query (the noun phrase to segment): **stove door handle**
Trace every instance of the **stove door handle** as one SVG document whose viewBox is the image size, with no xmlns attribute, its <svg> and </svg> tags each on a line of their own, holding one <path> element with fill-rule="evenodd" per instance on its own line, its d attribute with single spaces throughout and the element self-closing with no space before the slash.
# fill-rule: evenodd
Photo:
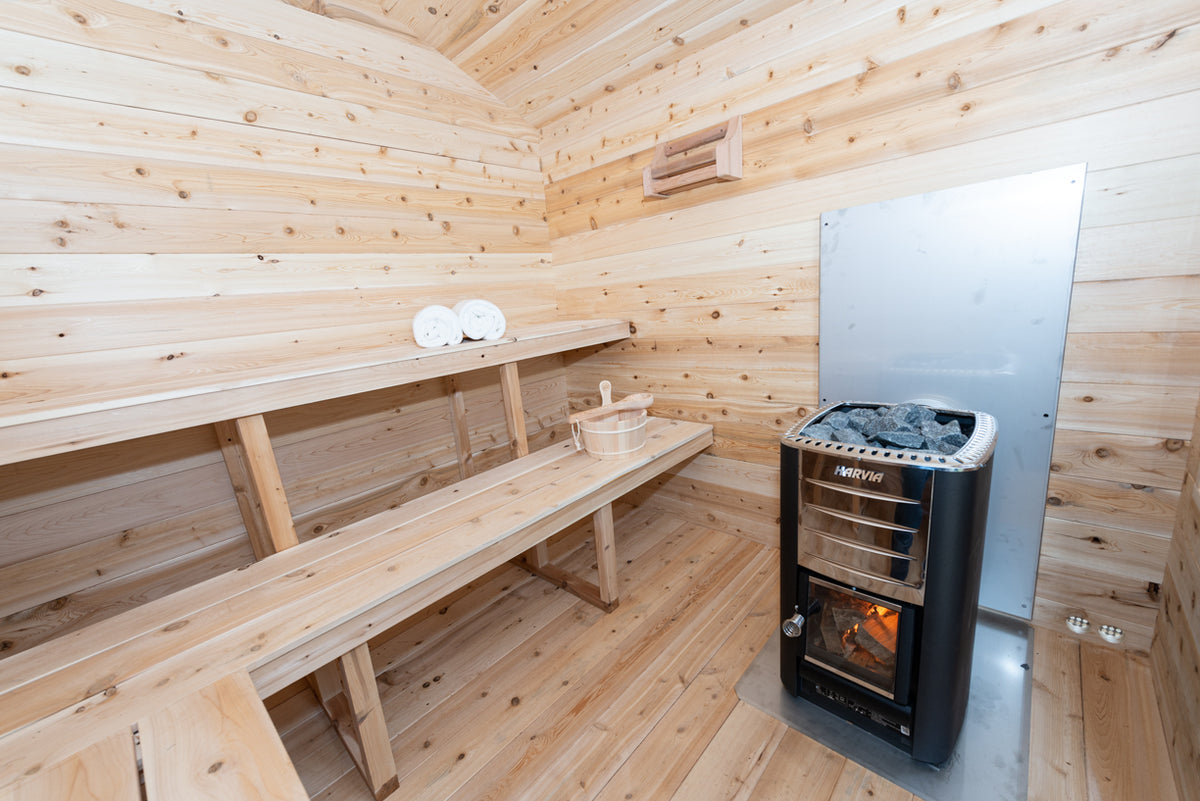
<svg viewBox="0 0 1200 801">
<path fill-rule="evenodd" d="M 801 636 L 805 618 L 803 614 L 799 611 L 798 607 L 795 607 L 796 611 L 794 615 L 783 622 L 782 629 L 784 635 L 790 638 L 796 638 Z"/>
</svg>

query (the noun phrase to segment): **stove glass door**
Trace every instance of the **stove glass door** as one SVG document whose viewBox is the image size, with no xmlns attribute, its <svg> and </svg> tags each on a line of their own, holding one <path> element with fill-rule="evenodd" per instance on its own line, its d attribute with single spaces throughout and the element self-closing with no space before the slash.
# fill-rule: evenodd
<svg viewBox="0 0 1200 801">
<path fill-rule="evenodd" d="M 834 585 L 809 575 L 808 597 L 810 613 L 805 622 L 805 660 L 891 699 L 895 699 L 899 634 L 901 608 L 898 604 Z"/>
</svg>

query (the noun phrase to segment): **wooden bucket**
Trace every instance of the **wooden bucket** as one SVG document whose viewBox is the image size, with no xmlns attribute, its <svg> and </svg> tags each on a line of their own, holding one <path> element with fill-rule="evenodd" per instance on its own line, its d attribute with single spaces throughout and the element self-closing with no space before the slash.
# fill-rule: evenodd
<svg viewBox="0 0 1200 801">
<path fill-rule="evenodd" d="M 632 455 L 644 446 L 648 416 L 645 409 L 617 411 L 596 419 L 572 422 L 572 432 L 577 449 L 584 448 L 591 455 L 600 459 L 619 459 Z"/>
</svg>

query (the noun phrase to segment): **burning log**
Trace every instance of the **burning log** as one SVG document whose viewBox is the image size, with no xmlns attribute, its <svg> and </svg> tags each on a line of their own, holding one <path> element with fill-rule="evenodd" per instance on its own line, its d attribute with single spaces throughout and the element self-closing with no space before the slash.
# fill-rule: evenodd
<svg viewBox="0 0 1200 801">
<path fill-rule="evenodd" d="M 885 665 L 894 664 L 897 644 L 897 635 L 898 613 L 886 609 L 880 614 L 880 607 L 874 607 L 858 626 L 855 638 L 857 643 Z"/>
</svg>

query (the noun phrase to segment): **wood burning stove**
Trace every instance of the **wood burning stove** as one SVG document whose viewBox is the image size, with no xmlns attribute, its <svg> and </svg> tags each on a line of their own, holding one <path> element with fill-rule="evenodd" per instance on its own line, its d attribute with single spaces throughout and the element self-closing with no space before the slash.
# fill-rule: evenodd
<svg viewBox="0 0 1200 801">
<path fill-rule="evenodd" d="M 824 707 L 927 763 L 942 763 L 952 752 L 966 711 L 996 426 L 989 414 L 906 404 L 839 403 L 823 408 L 791 429 L 781 440 L 781 611 L 784 635 L 781 645 L 781 678 L 789 692 Z"/>
</svg>

